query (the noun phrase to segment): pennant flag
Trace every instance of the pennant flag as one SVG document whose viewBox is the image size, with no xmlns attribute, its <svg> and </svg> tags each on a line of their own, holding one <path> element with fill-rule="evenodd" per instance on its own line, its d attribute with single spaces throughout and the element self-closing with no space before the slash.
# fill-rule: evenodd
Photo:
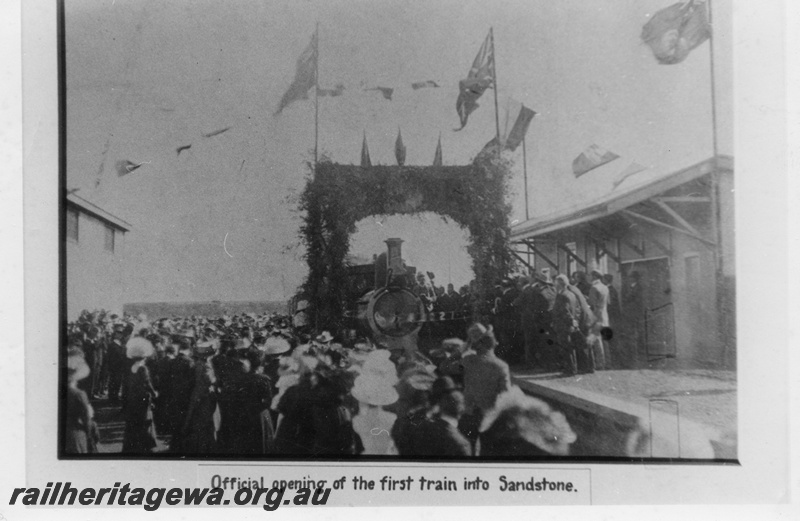
<svg viewBox="0 0 800 521">
<path fill-rule="evenodd" d="M 205 134 L 202 136 L 208 138 L 213 137 L 219 135 L 231 129 L 233 127 L 228 127 L 218 130 Z"/>
<path fill-rule="evenodd" d="M 106 140 L 103 150 L 101 154 L 101 160 L 99 168 L 97 174 L 95 182 L 95 189 L 99 188 L 102 178 L 104 172 L 106 156 L 110 146 L 110 136 Z"/>
<path fill-rule="evenodd" d="M 701 1 L 690 0 L 684 3 L 680 2 L 656 12 L 644 26 L 640 37 L 651 49 L 655 57 L 660 64 L 676 64 L 682 62 L 692 50 L 711 37 L 711 28 L 708 22 L 706 4 Z"/>
<path fill-rule="evenodd" d="M 501 149 L 501 145 L 496 136 L 484 145 L 484 146 L 479 153 L 475 156 L 475 161 L 491 156 L 498 155 Z"/>
<path fill-rule="evenodd" d="M 504 148 L 513 151 L 515 151 L 524 138 L 526 133 L 533 118 L 537 113 L 521 104 L 521 106 L 517 118 L 512 128 L 505 141 Z"/>
<path fill-rule="evenodd" d="M 643 171 L 648 168 L 636 162 L 633 162 L 625 169 L 617 175 L 613 182 L 613 188 L 611 189 L 616 189 L 624 180 L 631 176 Z"/>
<path fill-rule="evenodd" d="M 620 157 L 619 155 L 604 149 L 595 144 L 593 144 L 573 160 L 572 166 L 574 175 L 578 177 L 598 167 L 608 163 Z"/>
<path fill-rule="evenodd" d="M 361 168 L 368 168 L 372 166 L 365 132 L 364 132 L 361 155 Z"/>
<path fill-rule="evenodd" d="M 403 142 L 401 133 L 398 127 L 398 134 L 395 145 L 395 153 L 397 161 L 399 166 L 403 166 L 405 162 L 406 154 L 406 148 Z"/>
<path fill-rule="evenodd" d="M 141 167 L 145 163 L 136 164 L 130 161 L 126 160 L 121 160 L 116 162 L 116 168 L 119 178 Z"/>
<path fill-rule="evenodd" d="M 297 61 L 294 80 L 282 97 L 278 108 L 275 114 L 281 113 L 283 109 L 291 103 L 295 101 L 308 98 L 308 91 L 316 85 L 316 73 L 318 52 L 317 43 L 317 35 L 315 31 L 310 42 Z"/>
<path fill-rule="evenodd" d="M 433 162 L 433 166 L 442 166 L 443 163 L 442 158 L 441 135 L 440 133 L 437 145 Z"/>
<path fill-rule="evenodd" d="M 334 97 L 341 96 L 345 90 L 345 86 L 341 83 L 336 85 L 334 89 L 327 89 L 317 88 L 317 94 L 320 96 L 327 96 Z"/>
<path fill-rule="evenodd" d="M 461 123 L 461 128 L 454 130 L 461 130 L 466 126 L 469 115 L 479 107 L 477 101 L 486 89 L 493 86 L 494 70 L 494 55 L 491 43 L 491 31 L 487 36 L 478 53 L 468 74 L 467 78 L 459 82 L 459 95 L 457 101 L 456 107 Z"/>
<path fill-rule="evenodd" d="M 412 83 L 412 89 L 414 90 L 418 90 L 424 88 L 437 88 L 441 87 L 434 81 L 432 80 L 429 80 L 421 82 L 416 82 Z"/>
<path fill-rule="evenodd" d="M 393 88 L 379 87 L 376 87 L 372 88 L 367 88 L 363 90 L 368 91 L 379 91 L 385 99 L 390 100 L 392 100 L 392 97 L 394 89 Z"/>
</svg>

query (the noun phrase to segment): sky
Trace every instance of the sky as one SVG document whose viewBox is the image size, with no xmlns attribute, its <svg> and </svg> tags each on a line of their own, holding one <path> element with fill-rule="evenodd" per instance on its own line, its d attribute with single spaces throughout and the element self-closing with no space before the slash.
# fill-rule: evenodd
<svg viewBox="0 0 800 521">
<path fill-rule="evenodd" d="M 152 0 L 66 0 L 67 188 L 132 224 L 124 250 L 128 301 L 271 300 L 290 296 L 306 274 L 296 201 L 307 179 L 314 146 L 314 98 L 294 102 L 276 116 L 277 104 L 294 77 L 295 63 L 319 23 L 319 83 L 323 89 L 345 84 L 343 96 L 319 100 L 319 150 L 338 163 L 358 163 L 362 139 L 366 134 L 373 163 L 394 164 L 394 141 L 400 129 L 407 149 L 407 164 L 430 165 L 440 135 L 445 164 L 467 164 L 495 133 L 494 92 L 486 91 L 462 132 L 455 108 L 459 80 L 465 77 L 490 27 L 494 31 L 500 120 L 513 99 L 538 112 L 526 137 L 527 161 L 523 170 L 521 148 L 511 156 L 515 162 L 511 184 L 512 222 L 525 220 L 523 173 L 527 169 L 529 213 L 533 218 L 577 206 L 611 191 L 613 178 L 634 161 L 649 168 L 625 183 L 644 182 L 713 156 L 710 42 L 705 42 L 678 65 L 660 66 L 638 36 L 651 14 L 671 4 L 669 0 L 390 1 Z M 433 214 L 422 216 L 376 217 L 360 222 L 350 250 L 365 259 L 384 250 L 387 237 L 402 237 L 406 262 L 437 274 L 437 282 L 466 283 L 471 277 L 465 231 Z M 731 10 L 729 2 L 713 0 L 717 151 L 732 155 Z M 576 179 L 571 172 L 572 160 L 592 143 L 617 153 L 620 158 Z M 143 166 L 118 178 L 115 163 L 124 159 Z M 411 82 L 434 80 L 442 87 L 413 91 Z M 364 87 L 394 87 L 392 101 Z M 209 138 L 203 135 L 229 127 L 227 131 Z M 178 155 L 177 147 L 193 145 Z"/>
</svg>

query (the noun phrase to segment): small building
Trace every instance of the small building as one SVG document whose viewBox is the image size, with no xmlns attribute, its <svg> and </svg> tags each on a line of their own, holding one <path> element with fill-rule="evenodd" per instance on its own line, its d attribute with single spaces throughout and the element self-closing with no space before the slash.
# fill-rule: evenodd
<svg viewBox="0 0 800 521">
<path fill-rule="evenodd" d="M 131 228 L 130 224 L 106 211 L 89 201 L 74 194 L 68 194 L 66 201 L 66 266 L 67 320 L 75 320 L 84 309 L 93 310 L 103 309 L 121 314 L 123 308 L 125 287 L 123 273 L 125 235 Z"/>
<path fill-rule="evenodd" d="M 735 308 L 733 160 L 730 156 L 717 156 L 680 170 L 639 182 L 627 182 L 593 201 L 560 212 L 531 219 L 512 228 L 511 243 L 518 260 L 532 269 L 570 274 L 595 269 L 614 276 L 613 284 L 620 296 L 621 310 L 617 324 L 610 325 L 631 367 L 728 368 L 735 367 Z"/>
</svg>

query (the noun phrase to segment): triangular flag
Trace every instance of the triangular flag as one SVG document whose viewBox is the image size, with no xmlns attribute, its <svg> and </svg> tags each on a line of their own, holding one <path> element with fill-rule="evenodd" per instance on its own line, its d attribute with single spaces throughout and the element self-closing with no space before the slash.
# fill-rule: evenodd
<svg viewBox="0 0 800 521">
<path fill-rule="evenodd" d="M 491 140 L 487 142 L 475 158 L 476 161 L 485 157 L 497 155 L 500 151 L 501 147 L 499 142 L 497 136 L 494 136 Z"/>
<path fill-rule="evenodd" d="M 287 106 L 294 101 L 308 98 L 308 91 L 316 85 L 316 73 L 318 52 L 317 43 L 317 34 L 315 31 L 310 42 L 297 61 L 295 77 L 293 81 L 281 99 L 279 106 L 275 114 L 279 114 Z"/>
<path fill-rule="evenodd" d="M 420 82 L 416 82 L 412 83 L 412 89 L 414 90 L 418 90 L 424 88 L 438 88 L 439 86 L 435 81 L 431 80 L 427 80 L 427 81 Z"/>
<path fill-rule="evenodd" d="M 368 91 L 379 91 L 385 99 L 391 101 L 394 89 L 385 87 L 375 87 L 373 88 L 367 88 L 363 90 Z"/>
<path fill-rule="evenodd" d="M 606 150 L 595 144 L 590 146 L 574 159 L 572 164 L 574 176 L 578 177 L 596 168 L 612 161 L 620 157 L 620 156 L 612 152 Z"/>
<path fill-rule="evenodd" d="M 366 138 L 366 134 L 364 133 L 362 145 L 361 158 L 361 167 L 368 168 L 372 166 L 367 142 Z"/>
<path fill-rule="evenodd" d="M 492 87 L 494 75 L 494 55 L 490 32 L 487 36 L 478 53 L 468 74 L 467 78 L 459 82 L 459 95 L 457 101 L 456 108 L 461 122 L 461 126 L 458 130 L 463 129 L 467 123 L 469 115 L 479 107 L 477 101 L 487 88 Z"/>
<path fill-rule="evenodd" d="M 711 37 L 711 28 L 708 22 L 706 3 L 701 1 L 690 0 L 686 3 L 678 2 L 655 13 L 644 26 L 640 37 L 651 49 L 655 57 L 660 64 L 676 64 L 682 62 L 692 50 Z"/>
<path fill-rule="evenodd" d="M 435 153 L 435 156 L 433 162 L 433 166 L 442 166 L 443 163 L 442 156 L 441 138 L 441 134 L 440 133 Z"/>
<path fill-rule="evenodd" d="M 126 160 L 121 160 L 116 162 L 116 168 L 119 178 L 129 173 L 134 171 L 143 165 L 143 163 L 136 164 L 130 161 Z"/>
<path fill-rule="evenodd" d="M 398 134 L 395 145 L 395 153 L 397 161 L 399 166 L 403 166 L 405 162 L 406 154 L 406 148 L 403 142 L 401 133 L 398 127 Z"/>
<path fill-rule="evenodd" d="M 517 118 L 512 128 L 505 141 L 505 149 L 515 151 L 524 138 L 526 133 L 533 118 L 537 113 L 521 104 L 521 106 Z"/>
<path fill-rule="evenodd" d="M 225 128 L 217 130 L 204 134 L 203 133 L 203 137 L 208 138 L 216 136 L 226 132 L 232 128 L 231 126 Z"/>
<path fill-rule="evenodd" d="M 632 162 L 631 164 L 616 176 L 613 182 L 613 188 L 611 189 L 616 189 L 624 180 L 631 176 L 643 171 L 648 168 L 636 162 Z"/>
</svg>

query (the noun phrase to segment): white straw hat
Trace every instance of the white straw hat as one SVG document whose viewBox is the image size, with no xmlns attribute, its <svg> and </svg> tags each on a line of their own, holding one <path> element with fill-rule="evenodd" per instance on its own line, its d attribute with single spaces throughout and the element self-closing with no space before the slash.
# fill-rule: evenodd
<svg viewBox="0 0 800 521">
<path fill-rule="evenodd" d="M 153 355 L 154 351 L 155 351 L 153 346 L 147 339 L 140 337 L 133 337 L 126 343 L 126 353 L 128 358 L 146 358 Z"/>
<path fill-rule="evenodd" d="M 396 402 L 398 398 L 398 394 L 394 387 L 387 384 L 385 380 L 375 376 L 362 374 L 355 379 L 352 395 L 357 401 L 376 406 L 384 406 L 392 404 Z"/>
</svg>

